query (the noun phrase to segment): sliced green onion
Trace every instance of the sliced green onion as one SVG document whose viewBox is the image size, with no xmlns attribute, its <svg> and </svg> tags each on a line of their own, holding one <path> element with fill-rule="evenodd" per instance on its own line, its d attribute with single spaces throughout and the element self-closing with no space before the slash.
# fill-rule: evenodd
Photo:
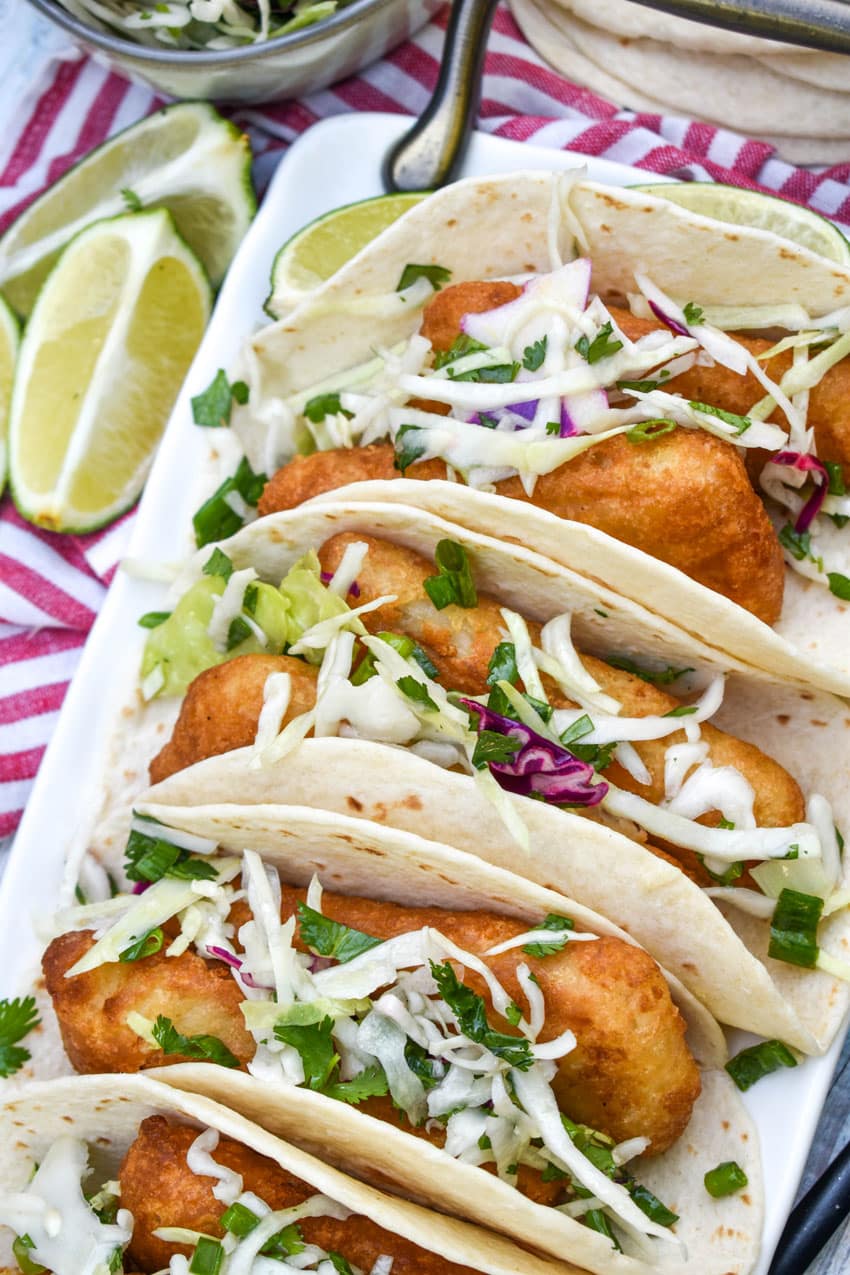
<svg viewBox="0 0 850 1275">
<path fill-rule="evenodd" d="M 190 1275 L 219 1275 L 224 1259 L 224 1249 L 220 1242 L 212 1238 L 204 1236 L 199 1240 L 189 1267 Z"/>
<path fill-rule="evenodd" d="M 785 1044 L 776 1039 L 762 1042 L 740 1052 L 724 1066 L 740 1091 L 746 1091 L 765 1076 L 783 1067 L 797 1067 L 797 1060 Z"/>
<path fill-rule="evenodd" d="M 159 926 L 148 932 L 134 943 L 119 953 L 119 961 L 123 963 L 135 962 L 155 954 L 161 950 L 164 940 L 164 932 Z"/>
<path fill-rule="evenodd" d="M 426 579 L 423 587 L 437 610 L 441 610 L 453 603 L 468 609 L 477 606 L 478 598 L 466 550 L 462 545 L 449 539 L 443 539 L 438 542 L 435 553 L 435 561 L 439 574 Z"/>
<path fill-rule="evenodd" d="M 658 418 L 636 424 L 626 431 L 626 439 L 633 444 L 638 444 L 654 440 L 672 432 L 678 427 L 676 422 L 666 418 Z"/>
<path fill-rule="evenodd" d="M 395 438 L 395 452 L 394 467 L 404 475 L 408 467 L 421 458 L 427 449 L 424 435 L 419 426 L 412 424 L 402 424 L 397 431 Z M 415 436 L 404 443 L 404 437 L 415 432 Z"/>
<path fill-rule="evenodd" d="M 741 435 L 751 427 L 752 420 L 748 417 L 729 412 L 721 408 L 698 401 L 688 401 L 692 410 L 715 417 L 734 427 L 737 435 Z"/>
<path fill-rule="evenodd" d="M 818 958 L 817 929 L 824 906 L 824 899 L 784 887 L 779 896 L 771 923 L 768 955 L 775 959 L 806 968 L 815 968 Z"/>
<path fill-rule="evenodd" d="M 259 1217 L 243 1204 L 236 1202 L 225 1211 L 220 1220 L 222 1227 L 226 1230 L 240 1238 L 250 1233 L 259 1223 Z"/>
<path fill-rule="evenodd" d="M 625 1182 L 627 1189 L 634 1202 L 643 1213 L 653 1221 L 665 1227 L 672 1227 L 680 1217 L 661 1202 L 646 1186 L 633 1180 Z"/>
<path fill-rule="evenodd" d="M 718 1165 L 704 1175 L 704 1184 L 707 1191 L 713 1198 L 723 1198 L 744 1189 L 748 1184 L 748 1178 L 743 1169 L 734 1161 L 727 1161 Z"/>
<path fill-rule="evenodd" d="M 23 1275 L 41 1275 L 48 1269 L 33 1261 L 28 1255 L 28 1251 L 35 1247 L 34 1242 L 29 1235 L 25 1234 L 13 1240 L 12 1251 Z"/>
</svg>

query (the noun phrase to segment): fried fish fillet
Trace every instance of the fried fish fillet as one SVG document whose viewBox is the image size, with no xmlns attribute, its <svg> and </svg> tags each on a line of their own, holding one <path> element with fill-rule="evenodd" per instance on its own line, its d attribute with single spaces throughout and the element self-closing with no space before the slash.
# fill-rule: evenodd
<svg viewBox="0 0 850 1275">
<path fill-rule="evenodd" d="M 199 1130 L 169 1121 L 161 1115 L 144 1119 L 119 1171 L 122 1206 L 133 1212 L 134 1228 L 127 1255 L 145 1275 L 167 1269 L 171 1255 L 178 1252 L 190 1258 L 194 1247 L 163 1241 L 154 1234 L 159 1228 L 176 1226 L 220 1239 L 225 1233 L 220 1221 L 226 1207 L 213 1196 L 214 1178 L 193 1174 L 185 1160 Z M 369 1272 L 380 1255 L 392 1256 L 392 1275 L 473 1275 L 472 1271 L 383 1228 L 365 1216 L 354 1214 L 344 1220 L 327 1216 L 304 1219 L 297 1224 L 305 1242 L 342 1255 L 350 1264 Z M 315 1189 L 268 1158 L 223 1135 L 212 1154 L 215 1161 L 241 1175 L 245 1191 L 254 1193 L 274 1211 L 291 1208 L 316 1194 Z"/>
<path fill-rule="evenodd" d="M 725 595 L 771 625 L 780 617 L 785 576 L 782 552 L 774 530 L 735 447 L 702 431 L 679 429 L 637 446 L 621 435 L 596 445 L 553 472 L 539 477 L 530 497 L 517 477 L 495 484 L 499 494 L 544 508 L 559 517 L 588 524 L 671 565 L 712 590 Z M 258 508 L 261 515 L 293 507 L 317 495 L 353 482 L 400 477 L 391 443 L 335 450 L 295 458 L 269 479 Z M 460 329 L 462 314 L 492 308 L 494 295 L 508 301 L 519 292 L 513 284 L 460 284 L 437 293 L 424 312 L 423 331 L 438 351 L 448 349 Z M 675 380 L 684 395 L 728 406 L 716 387 L 704 381 L 709 372 L 744 382 L 723 368 L 697 369 Z M 446 477 L 445 462 L 433 460 L 410 465 L 404 476 L 418 480 Z M 621 311 L 613 311 L 627 333 L 638 337 L 655 326 Z M 745 411 L 761 396 L 759 391 L 746 401 Z M 685 381 L 698 373 L 693 385 Z M 739 395 L 749 390 L 735 387 Z"/>
<path fill-rule="evenodd" d="M 560 1060 L 554 1088 L 564 1111 L 574 1119 L 605 1131 L 618 1142 L 638 1135 L 651 1138 L 650 1154 L 662 1152 L 682 1133 L 700 1089 L 699 1072 L 684 1039 L 685 1026 L 656 963 L 641 949 L 614 937 L 570 943 L 561 951 L 540 959 L 517 948 L 487 961 L 517 1004 L 527 1004 L 515 970 L 524 961 L 538 980 L 548 1012 L 540 1040 L 550 1040 L 569 1027 L 577 1034 L 577 1048 Z M 253 1040 L 245 1031 L 239 1005 L 244 998 L 226 967 L 188 952 L 171 958 L 160 954 L 127 964 L 114 963 L 68 978 L 65 973 L 94 942 L 90 932 L 72 932 L 53 940 L 43 957 L 43 970 L 68 1054 L 79 1072 L 130 1071 L 182 1059 L 165 1057 L 126 1026 L 126 1015 L 134 1010 L 149 1018 L 165 1014 L 184 1035 L 215 1035 L 227 1044 L 243 1068 L 256 1052 Z M 383 940 L 429 924 L 466 949 L 482 956 L 493 946 L 528 930 L 528 924 L 490 911 L 462 912 L 326 894 L 322 895 L 324 914 Z M 495 1013 L 485 982 L 469 972 L 463 978 L 483 996 L 500 1030 L 519 1034 Z M 293 915 L 306 892 L 283 886 L 281 920 Z M 395 1119 L 390 1102 L 371 1098 L 360 1108 L 380 1118 Z M 251 916 L 242 900 L 235 905 L 231 918 L 238 930 Z"/>
<path fill-rule="evenodd" d="M 313 707 L 315 702 L 317 668 L 293 657 L 256 654 L 251 656 L 241 656 L 206 670 L 192 681 L 182 702 L 179 718 L 171 737 L 149 765 L 150 782 L 155 783 L 201 759 L 238 748 L 253 741 L 263 703 L 265 680 L 273 673 L 288 672 L 291 679 L 291 692 L 288 717 L 297 716 Z"/>
</svg>

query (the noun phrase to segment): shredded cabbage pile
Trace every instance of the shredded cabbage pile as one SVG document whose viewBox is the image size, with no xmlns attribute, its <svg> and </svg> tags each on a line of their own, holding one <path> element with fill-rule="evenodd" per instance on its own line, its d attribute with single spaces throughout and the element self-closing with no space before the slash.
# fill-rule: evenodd
<svg viewBox="0 0 850 1275">
<path fill-rule="evenodd" d="M 347 4 L 349 0 L 246 0 L 240 4 L 233 0 L 161 0 L 149 4 L 139 0 L 60 0 L 71 13 L 86 20 L 93 19 L 124 37 L 150 47 L 166 46 L 173 49 L 211 51 L 235 49 L 267 41 L 322 21 Z"/>
</svg>

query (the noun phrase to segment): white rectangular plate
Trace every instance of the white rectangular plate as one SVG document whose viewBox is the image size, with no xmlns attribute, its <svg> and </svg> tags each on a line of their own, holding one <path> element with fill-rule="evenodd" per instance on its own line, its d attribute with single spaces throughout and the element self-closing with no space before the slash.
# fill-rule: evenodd
<svg viewBox="0 0 850 1275">
<path fill-rule="evenodd" d="M 205 389 L 219 367 L 229 367 L 241 341 L 262 322 L 272 263 L 278 248 L 301 226 L 332 208 L 382 193 L 380 169 L 384 154 L 410 123 L 395 115 L 365 114 L 333 118 L 315 126 L 287 152 L 271 184 L 261 209 L 232 266 L 209 327 L 178 400 L 140 506 L 129 554 L 150 561 L 174 561 L 187 551 L 191 515 L 199 502 L 195 476 L 207 465 L 212 433 L 193 426 L 189 398 Z M 84 843 L 98 807 L 108 743 L 145 639 L 136 622 L 143 612 L 161 607 L 163 588 L 118 573 L 90 636 L 45 757 L 15 843 L 0 893 L 0 996 L 20 994 L 42 951 L 33 923 L 52 914 L 62 888 L 65 859 Z M 840 1051 L 839 1039 L 826 1056 L 766 1078 L 743 1098 L 759 1126 L 763 1152 L 767 1209 L 763 1254 L 755 1275 L 765 1275 L 793 1199 Z M 465 176 L 525 169 L 571 168 L 583 163 L 576 155 L 477 134 L 473 137 L 461 174 Z M 646 182 L 647 174 L 627 166 L 591 158 L 584 161 L 590 178 L 620 186 Z M 738 1032 L 732 1038 L 733 1050 L 750 1042 Z"/>
</svg>

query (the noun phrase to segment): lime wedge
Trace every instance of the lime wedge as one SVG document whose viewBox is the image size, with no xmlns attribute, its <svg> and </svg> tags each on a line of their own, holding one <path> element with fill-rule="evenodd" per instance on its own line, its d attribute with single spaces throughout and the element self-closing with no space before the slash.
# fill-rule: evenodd
<svg viewBox="0 0 850 1275">
<path fill-rule="evenodd" d="M 271 273 L 271 294 L 265 304 L 266 311 L 272 318 L 279 319 L 303 300 L 381 232 L 409 209 L 426 197 L 424 193 L 397 193 L 372 198 L 338 208 L 309 223 L 288 240 L 276 254 Z"/>
<path fill-rule="evenodd" d="M 26 518 L 53 531 L 89 531 L 111 520 L 131 504 L 140 491 L 167 417 L 205 328 L 211 306 L 211 290 L 203 267 L 176 231 L 170 213 L 160 210 L 103 220 L 81 233 L 66 249 L 41 290 L 21 344 L 13 389 L 9 428 L 10 476 L 15 503 Z"/>
<path fill-rule="evenodd" d="M 850 265 L 850 244 L 843 234 L 827 219 L 812 211 L 774 196 L 722 184 L 692 182 L 639 185 L 636 189 L 651 195 L 665 198 L 692 212 L 730 224 L 761 228 L 808 249 L 829 260 L 844 265 Z"/>
<path fill-rule="evenodd" d="M 0 297 L 0 494 L 4 490 L 6 478 L 6 439 L 13 378 L 19 343 L 19 329 L 16 317 Z"/>
<path fill-rule="evenodd" d="M 91 222 L 133 210 L 166 207 L 171 211 L 180 233 L 203 263 L 215 287 L 219 284 L 254 214 L 256 203 L 250 176 L 250 148 L 247 138 L 206 103 L 183 103 L 162 109 L 110 139 L 68 171 L 14 222 L 0 241 L 0 288 L 11 305 L 23 316 L 30 314 L 38 292 L 63 247 Z"/>
</svg>

